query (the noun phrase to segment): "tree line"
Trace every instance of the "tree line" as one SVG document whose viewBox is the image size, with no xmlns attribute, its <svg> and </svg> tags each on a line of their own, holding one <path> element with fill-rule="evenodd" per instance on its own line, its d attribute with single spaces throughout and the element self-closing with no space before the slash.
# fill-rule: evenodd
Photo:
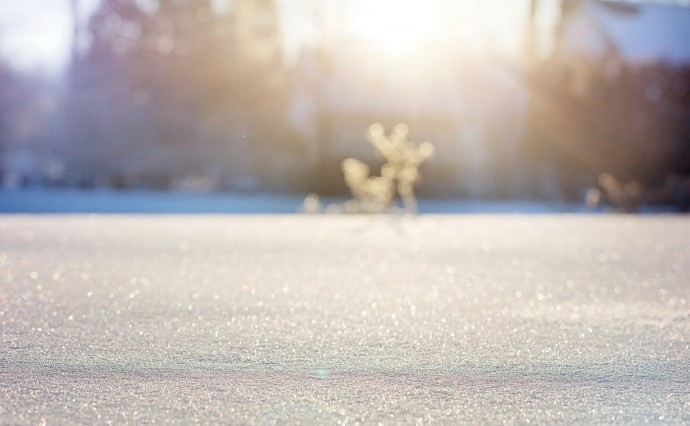
<svg viewBox="0 0 690 426">
<path fill-rule="evenodd" d="M 54 113 L 57 118 L 49 126 L 41 125 L 48 134 L 40 135 L 43 140 L 50 140 L 33 157 L 50 157 L 49 161 L 60 165 L 60 173 L 29 178 L 82 187 L 99 186 L 170 188 L 182 177 L 202 177 L 215 189 L 254 185 L 250 177 L 263 170 L 268 185 L 280 185 L 267 156 L 261 154 L 267 150 L 294 150 L 294 146 L 277 142 L 289 135 L 285 118 L 287 95 L 287 73 L 283 65 L 279 24 L 276 8 L 272 0 L 237 0 L 223 8 L 223 2 L 208 0 L 184 0 L 153 2 L 134 0 L 103 0 L 85 23 L 75 17 L 74 48 Z M 14 89 L 2 92 L 2 152 L 15 151 L 21 135 L 10 134 L 21 120 L 11 115 L 18 109 L 11 92 L 22 89 L 16 82 L 27 79 L 5 67 L 0 68 L 0 85 Z M 39 97 L 28 88 L 22 94 L 24 100 Z M 20 162 L 15 157 L 4 162 Z M 71 4 L 76 12 L 77 0 Z"/>
</svg>

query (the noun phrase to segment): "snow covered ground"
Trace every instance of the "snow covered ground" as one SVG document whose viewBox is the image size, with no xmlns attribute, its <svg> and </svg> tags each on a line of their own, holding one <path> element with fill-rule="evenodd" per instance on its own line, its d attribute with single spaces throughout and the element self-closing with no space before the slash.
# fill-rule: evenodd
<svg viewBox="0 0 690 426">
<path fill-rule="evenodd" d="M 32 188 L 16 190 L 0 189 L 0 213 L 159 213 L 252 214 L 257 213 L 280 214 L 299 213 L 305 195 L 253 194 L 203 193 L 198 194 L 190 193 L 136 190 L 120 191 L 103 189 L 95 190 L 53 189 Z M 537 213 L 592 212 L 582 204 L 554 203 L 532 201 L 508 201 L 432 200 L 420 199 L 419 204 L 420 213 Z M 324 207 L 330 204 L 344 204 L 346 198 L 327 198 L 321 200 Z"/>
<path fill-rule="evenodd" d="M 0 424 L 67 423 L 259 423 L 349 424 L 482 423 L 690 423 L 690 218 L 684 216 L 562 215 L 369 216 L 307 215 L 242 216 L 112 215 L 0 215 Z"/>
</svg>

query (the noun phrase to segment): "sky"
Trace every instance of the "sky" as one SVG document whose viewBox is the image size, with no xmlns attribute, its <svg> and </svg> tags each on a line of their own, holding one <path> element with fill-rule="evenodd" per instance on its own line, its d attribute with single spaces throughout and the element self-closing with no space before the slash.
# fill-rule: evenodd
<svg viewBox="0 0 690 426">
<path fill-rule="evenodd" d="M 0 10 L 0 53 L 4 57 L 8 58 L 13 65 L 22 70 L 40 70 L 50 72 L 58 70 L 65 64 L 69 51 L 71 42 L 72 24 L 69 11 L 70 0 L 6 0 Z M 85 15 L 97 5 L 98 0 L 81 0 Z"/>
<path fill-rule="evenodd" d="M 0 16 L 0 52 L 20 68 L 35 67 L 46 67 L 51 68 L 59 64 L 66 53 L 65 49 L 68 45 L 70 33 L 70 22 L 69 17 L 65 12 L 65 1 L 60 1 L 23 0 L 23 1 L 5 1 Z"/>
</svg>

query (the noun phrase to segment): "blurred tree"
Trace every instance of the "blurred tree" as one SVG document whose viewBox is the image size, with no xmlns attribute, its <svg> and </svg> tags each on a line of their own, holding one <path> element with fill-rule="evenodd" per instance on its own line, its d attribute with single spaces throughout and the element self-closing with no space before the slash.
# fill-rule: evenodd
<svg viewBox="0 0 690 426">
<path fill-rule="evenodd" d="M 14 120 L 13 115 L 15 112 L 16 95 L 14 93 L 16 90 L 16 80 L 14 74 L 4 61 L 0 60 L 0 168 L 0 175 L 5 178 L 7 171 L 7 165 L 8 157 L 14 137 L 11 124 Z"/>
<path fill-rule="evenodd" d="M 25 73 L 15 70 L 0 57 L 0 185 L 18 186 L 27 183 L 41 182 L 58 176 L 60 172 L 59 167 L 53 163 L 55 146 L 51 146 L 48 133 L 53 125 L 53 118 L 56 104 L 52 82 L 43 76 Z"/>
<path fill-rule="evenodd" d="M 189 175 L 211 175 L 219 181 L 251 173 L 251 157 L 260 155 L 262 144 L 275 136 L 273 130 L 281 128 L 284 105 L 283 73 L 276 11 L 271 0 L 249 0 L 226 3 L 209 0 L 146 1 L 140 0 L 103 0 L 88 24 L 89 47 L 81 56 L 77 53 L 72 69 L 73 141 L 81 158 L 75 160 L 87 174 L 127 186 L 141 184 L 168 185 L 170 180 Z"/>
<path fill-rule="evenodd" d="M 595 184 L 600 173 L 607 173 L 622 181 L 635 181 L 643 187 L 659 186 L 674 175 L 687 175 L 690 171 L 690 125 L 690 110 L 688 101 L 690 68 L 688 64 L 675 64 L 661 57 L 655 61 L 638 62 L 630 59 L 619 47 L 615 32 L 597 14 L 617 18 L 621 28 L 635 28 L 645 8 L 670 8 L 675 6 L 602 2 L 595 8 L 588 8 L 586 3 L 573 0 L 562 0 L 560 4 L 561 16 L 554 29 L 554 47 L 549 56 L 529 69 L 528 78 L 532 95 L 528 109 L 528 127 L 523 148 L 536 171 L 533 187 L 540 181 L 552 180 L 566 196 L 573 199 L 579 198 L 582 188 Z M 580 46 L 582 50 L 573 49 L 583 28 L 589 28 L 591 38 L 602 46 L 602 52 Z M 614 190 L 618 185 L 602 185 L 609 194 L 623 191 Z M 647 199 L 636 194 L 642 190 L 635 190 L 633 199 Z"/>
</svg>

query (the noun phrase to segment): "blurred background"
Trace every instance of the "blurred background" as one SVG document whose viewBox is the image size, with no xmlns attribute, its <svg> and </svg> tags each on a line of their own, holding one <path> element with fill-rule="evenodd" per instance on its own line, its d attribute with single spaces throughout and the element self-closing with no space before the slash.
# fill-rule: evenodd
<svg viewBox="0 0 690 426">
<path fill-rule="evenodd" d="M 656 191 L 652 202 L 686 207 L 690 169 L 690 5 L 687 1 L 461 0 L 24 0 L 4 3 L 0 11 L 0 174 L 2 187 L 149 189 L 170 191 L 347 195 L 339 163 L 350 156 L 366 162 L 377 174 L 381 163 L 364 137 L 369 124 L 380 121 L 388 130 L 397 122 L 408 123 L 412 142 L 432 142 L 436 157 L 423 164 L 418 196 L 447 199 L 584 201 L 588 188 L 602 186 L 601 173 Z"/>
</svg>

